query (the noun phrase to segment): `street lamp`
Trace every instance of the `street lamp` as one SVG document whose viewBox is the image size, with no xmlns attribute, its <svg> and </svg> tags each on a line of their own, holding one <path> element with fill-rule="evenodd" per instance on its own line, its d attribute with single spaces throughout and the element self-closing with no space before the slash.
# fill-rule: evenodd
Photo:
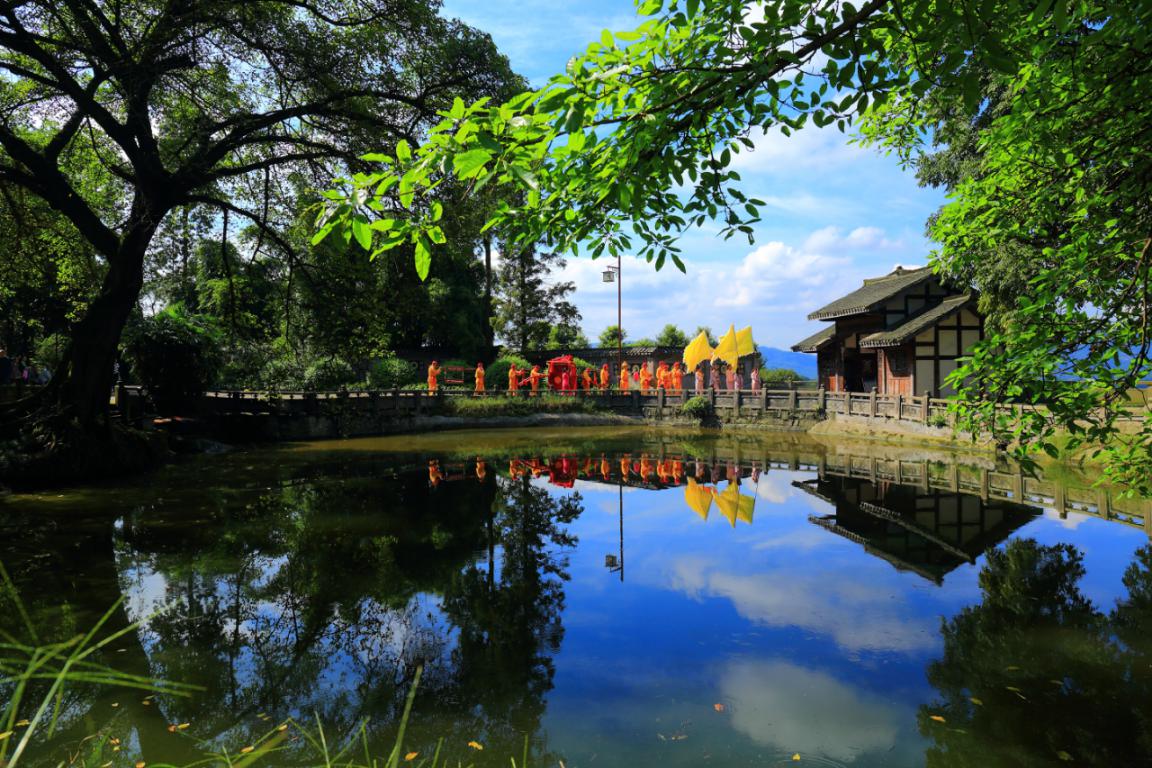
<svg viewBox="0 0 1152 768">
<path fill-rule="evenodd" d="M 617 266 L 607 266 L 602 275 L 602 281 L 606 283 L 616 282 L 618 289 L 618 320 L 617 324 L 618 336 L 618 373 L 623 367 L 623 363 L 622 340 L 623 336 L 622 319 L 622 285 L 621 256 L 617 254 Z"/>
</svg>

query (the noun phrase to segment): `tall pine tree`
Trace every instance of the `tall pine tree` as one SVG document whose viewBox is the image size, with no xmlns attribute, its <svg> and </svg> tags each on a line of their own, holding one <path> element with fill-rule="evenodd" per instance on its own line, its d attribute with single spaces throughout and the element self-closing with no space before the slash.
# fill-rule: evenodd
<svg viewBox="0 0 1152 768">
<path fill-rule="evenodd" d="M 507 347 L 521 353 L 546 347 L 551 327 L 576 328 L 582 316 L 569 298 L 576 288 L 571 281 L 553 282 L 549 279 L 555 270 L 562 270 L 567 262 L 557 253 L 538 253 L 534 246 L 522 247 L 506 243 L 501 259 L 497 279 L 493 324 L 494 329 Z"/>
</svg>

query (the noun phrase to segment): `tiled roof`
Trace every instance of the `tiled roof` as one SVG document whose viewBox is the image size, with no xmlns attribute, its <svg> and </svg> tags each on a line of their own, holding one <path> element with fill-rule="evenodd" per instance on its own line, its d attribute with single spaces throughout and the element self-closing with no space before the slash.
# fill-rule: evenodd
<svg viewBox="0 0 1152 768">
<path fill-rule="evenodd" d="M 860 340 L 861 348 L 870 348 L 896 346 L 910 339 L 923 330 L 950 316 L 972 300 L 972 295 L 967 293 L 946 298 L 939 304 L 913 317 L 894 329 L 872 334 Z"/>
<path fill-rule="evenodd" d="M 815 352 L 826 344 L 832 341 L 835 335 L 835 325 L 829 325 L 814 334 L 795 344 L 791 347 L 792 351 L 799 352 Z"/>
<path fill-rule="evenodd" d="M 929 266 L 911 270 L 898 269 L 888 275 L 877 278 L 866 279 L 861 288 L 809 314 L 808 320 L 825 320 L 868 312 L 881 303 L 906 289 L 916 285 L 932 277 L 933 273 Z"/>
</svg>

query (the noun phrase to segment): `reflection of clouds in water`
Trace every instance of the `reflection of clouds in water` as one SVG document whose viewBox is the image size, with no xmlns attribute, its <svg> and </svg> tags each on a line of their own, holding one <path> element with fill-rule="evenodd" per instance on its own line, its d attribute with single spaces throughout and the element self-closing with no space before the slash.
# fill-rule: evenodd
<svg viewBox="0 0 1152 768">
<path fill-rule="evenodd" d="M 738 660 L 729 665 L 722 675 L 721 688 L 724 698 L 730 703 L 732 726 L 759 744 L 776 747 L 783 751 L 819 755 L 844 762 L 852 761 L 861 753 L 889 749 L 896 744 L 901 716 L 890 704 L 860 691 L 826 674 L 779 661 Z"/>
<path fill-rule="evenodd" d="M 791 479 L 789 475 L 781 472 L 773 472 L 769 471 L 761 475 L 755 489 L 756 494 L 759 498 L 772 503 L 781 504 L 795 494 L 796 490 L 791 485 Z"/>
<path fill-rule="evenodd" d="M 1068 513 L 1066 517 L 1061 517 L 1058 511 L 1052 508 L 1043 508 L 1043 516 L 1046 520 L 1050 520 L 1066 529 L 1073 530 L 1089 520 L 1092 516 L 1073 512 Z"/>
<path fill-rule="evenodd" d="M 775 537 L 758 541 L 752 545 L 754 550 L 761 551 L 784 549 L 793 552 L 810 552 L 817 549 L 827 549 L 845 545 L 844 540 L 830 536 L 824 529 L 810 525 Z"/>
<path fill-rule="evenodd" d="M 880 580 L 852 580 L 835 573 L 807 574 L 782 569 L 748 574 L 733 573 L 704 556 L 684 556 L 673 560 L 667 574 L 668 586 L 693 598 L 721 598 L 729 600 L 740 615 L 751 621 L 771 627 L 795 627 L 830 636 L 842 649 L 911 652 L 935 648 L 938 641 L 935 619 L 916 616 L 912 608 L 894 598 L 895 590 Z"/>
</svg>

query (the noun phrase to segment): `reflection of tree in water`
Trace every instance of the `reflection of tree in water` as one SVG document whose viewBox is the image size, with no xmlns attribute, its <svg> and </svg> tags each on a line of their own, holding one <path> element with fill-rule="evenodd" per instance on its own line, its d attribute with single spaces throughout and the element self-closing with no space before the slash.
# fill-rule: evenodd
<svg viewBox="0 0 1152 768">
<path fill-rule="evenodd" d="M 927 753 L 928 766 L 1033 766 L 1079 764 L 1118 766 L 1148 764 L 1152 757 L 1152 545 L 1141 548 L 1123 576 L 1129 595 L 1107 614 L 1094 607 L 1077 586 L 1084 573 L 1081 552 L 1067 544 L 1046 546 L 1024 538 L 990 552 L 979 578 L 983 602 L 967 608 L 943 624 L 944 656 L 928 668 L 928 679 L 939 690 L 942 699 L 920 709 L 920 730 L 936 742 Z"/>
<path fill-rule="evenodd" d="M 455 575 L 445 597 L 444 610 L 460 635 L 453 656 L 456 677 L 450 691 L 452 702 L 467 714 L 469 728 L 489 741 L 494 755 L 519 754 L 526 736 L 535 734 L 545 710 L 544 696 L 551 688 L 554 670 L 552 655 L 559 650 L 563 635 L 561 619 L 565 598 L 563 584 L 567 579 L 567 552 L 577 541 L 565 528 L 583 512 L 579 493 L 556 499 L 525 476 L 502 481 L 502 492 L 486 522 L 488 547 L 487 563 L 474 563 Z"/>
<path fill-rule="evenodd" d="M 437 730 L 416 727 L 413 737 L 491 738 L 490 755 L 520 753 L 524 737 L 537 729 L 552 675 L 549 651 L 557 650 L 561 635 L 563 561 L 558 551 L 574 543 L 563 528 L 581 512 L 577 496 L 555 501 L 546 491 L 519 483 L 499 488 L 495 475 L 429 488 L 424 476 L 371 463 L 297 473 L 235 493 L 211 489 L 139 508 L 123 520 L 114 540 L 110 520 L 89 536 L 69 561 L 52 561 L 40 592 L 51 601 L 68 594 L 67 582 L 81 580 L 92 590 L 78 603 L 97 614 L 125 593 L 138 608 L 118 620 L 118 627 L 151 611 L 141 598 L 172 606 L 131 639 L 131 651 L 114 659 L 145 675 L 198 683 L 206 690 L 190 699 L 162 699 L 149 707 L 120 694 L 121 709 L 110 711 L 108 697 L 74 708 L 78 730 L 67 730 L 72 745 L 114 713 L 122 716 L 119 735 L 138 725 L 146 759 L 185 762 L 196 756 L 188 737 L 212 739 L 235 749 L 270 727 L 256 715 L 320 717 L 330 734 L 349 734 L 365 718 L 384 749 L 417 665 L 426 665 L 416 714 Z M 36 592 L 39 576 L 25 568 L 22 588 Z M 189 731 L 170 735 L 166 725 L 175 722 L 192 722 Z"/>
</svg>

